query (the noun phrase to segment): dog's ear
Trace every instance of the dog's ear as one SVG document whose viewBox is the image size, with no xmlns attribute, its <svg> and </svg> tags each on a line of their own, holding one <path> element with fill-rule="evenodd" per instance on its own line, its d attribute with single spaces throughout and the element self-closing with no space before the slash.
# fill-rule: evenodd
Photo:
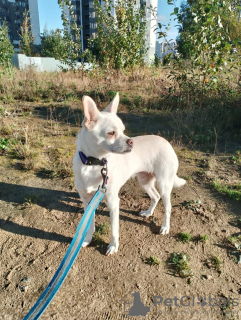
<svg viewBox="0 0 241 320">
<path fill-rule="evenodd" d="M 114 113 L 116 114 L 117 112 L 118 107 L 119 103 L 119 93 L 117 92 L 114 98 L 109 105 L 108 105 L 104 111 Z"/>
<path fill-rule="evenodd" d="M 84 124 L 87 129 L 89 129 L 93 128 L 96 123 L 100 112 L 99 111 L 94 101 L 88 96 L 83 96 L 83 105 L 85 118 L 84 120 Z"/>
</svg>

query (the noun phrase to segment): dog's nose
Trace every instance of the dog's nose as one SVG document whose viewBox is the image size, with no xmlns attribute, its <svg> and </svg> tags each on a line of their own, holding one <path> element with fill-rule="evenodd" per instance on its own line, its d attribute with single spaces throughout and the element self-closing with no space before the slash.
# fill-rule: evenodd
<svg viewBox="0 0 241 320">
<path fill-rule="evenodd" d="M 133 147 L 133 140 L 132 139 L 128 139 L 126 142 L 129 146 Z"/>
</svg>

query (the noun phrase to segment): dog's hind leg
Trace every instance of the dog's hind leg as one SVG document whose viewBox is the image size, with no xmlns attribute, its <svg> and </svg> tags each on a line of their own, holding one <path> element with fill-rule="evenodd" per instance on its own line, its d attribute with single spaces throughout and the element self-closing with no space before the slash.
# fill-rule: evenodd
<svg viewBox="0 0 241 320">
<path fill-rule="evenodd" d="M 137 174 L 137 177 L 138 181 L 143 188 L 149 196 L 151 200 L 151 201 L 150 205 L 148 209 L 140 212 L 139 214 L 144 217 L 148 217 L 152 215 L 158 202 L 160 198 L 160 196 L 155 187 L 155 182 L 156 180 L 154 175 L 150 173 L 142 172 L 141 172 Z"/>
<path fill-rule="evenodd" d="M 164 221 L 162 225 L 159 233 L 164 235 L 169 233 L 170 227 L 171 208 L 171 194 L 172 188 L 170 184 L 171 183 L 165 183 L 162 181 L 160 181 L 159 184 L 160 191 L 161 193 L 161 197 L 164 205 L 165 211 L 164 217 Z"/>
</svg>

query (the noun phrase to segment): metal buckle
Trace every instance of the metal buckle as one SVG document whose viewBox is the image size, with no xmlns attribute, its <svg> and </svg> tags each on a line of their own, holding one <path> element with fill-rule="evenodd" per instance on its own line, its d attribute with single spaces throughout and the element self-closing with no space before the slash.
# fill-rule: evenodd
<svg viewBox="0 0 241 320">
<path fill-rule="evenodd" d="M 101 169 L 101 173 L 103 180 L 103 182 L 101 188 L 106 190 L 106 186 L 108 182 L 108 178 L 107 173 L 108 173 L 107 166 L 106 166 Z"/>
</svg>

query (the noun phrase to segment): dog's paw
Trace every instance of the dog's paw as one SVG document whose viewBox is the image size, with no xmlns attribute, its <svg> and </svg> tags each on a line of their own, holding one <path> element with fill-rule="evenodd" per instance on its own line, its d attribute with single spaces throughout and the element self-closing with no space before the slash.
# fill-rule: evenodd
<svg viewBox="0 0 241 320">
<path fill-rule="evenodd" d="M 92 241 L 84 241 L 82 245 L 82 247 L 87 247 L 90 243 Z"/>
<path fill-rule="evenodd" d="M 142 211 L 138 214 L 142 217 L 150 217 L 153 213 L 147 210 L 143 210 L 145 211 Z"/>
<path fill-rule="evenodd" d="M 160 230 L 160 234 L 165 235 L 169 234 L 170 226 L 163 225 Z"/>
<path fill-rule="evenodd" d="M 109 244 L 107 248 L 106 255 L 110 255 L 117 252 L 118 250 L 118 246 L 117 246 L 110 244 Z"/>
</svg>

